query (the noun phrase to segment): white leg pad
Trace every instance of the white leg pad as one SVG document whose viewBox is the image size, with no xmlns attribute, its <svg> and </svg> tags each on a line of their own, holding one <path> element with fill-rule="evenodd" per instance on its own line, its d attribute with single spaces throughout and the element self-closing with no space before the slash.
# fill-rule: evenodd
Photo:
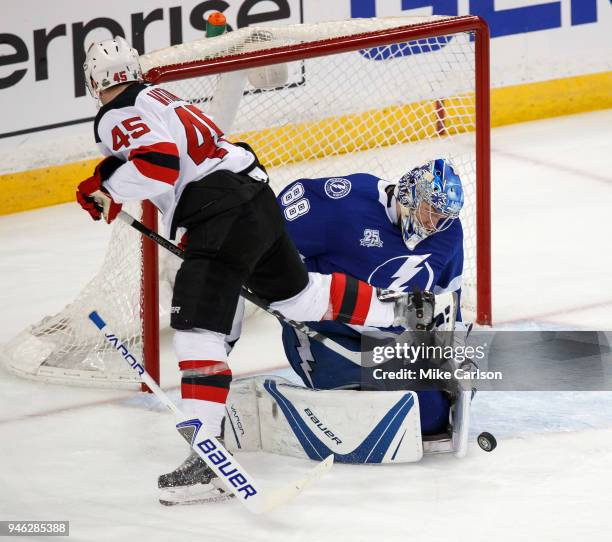
<svg viewBox="0 0 612 542">
<path fill-rule="evenodd" d="M 226 448 L 231 451 L 257 451 L 262 449 L 260 422 L 256 393 L 256 382 L 259 377 L 248 377 L 233 380 L 230 387 L 230 391 L 225 404 L 225 414 L 224 437 Z"/>
<path fill-rule="evenodd" d="M 333 452 L 336 461 L 348 463 L 401 463 L 419 461 L 423 454 L 418 397 L 411 391 L 375 392 L 340 390 L 317 391 L 293 385 L 277 377 L 256 377 L 234 381 L 227 403 L 225 438 L 228 449 L 246 451 L 259 449 L 284 455 L 321 460 Z"/>
</svg>

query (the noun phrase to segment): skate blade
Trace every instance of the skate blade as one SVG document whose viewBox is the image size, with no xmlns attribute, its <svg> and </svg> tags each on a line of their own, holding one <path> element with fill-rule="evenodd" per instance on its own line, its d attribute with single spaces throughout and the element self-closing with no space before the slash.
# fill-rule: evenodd
<svg viewBox="0 0 612 542">
<path fill-rule="evenodd" d="M 198 484 L 198 485 L 179 488 L 167 488 L 160 491 L 159 501 L 163 506 L 191 505 L 215 503 L 225 502 L 233 498 L 233 494 L 227 492 L 210 484 Z"/>
</svg>

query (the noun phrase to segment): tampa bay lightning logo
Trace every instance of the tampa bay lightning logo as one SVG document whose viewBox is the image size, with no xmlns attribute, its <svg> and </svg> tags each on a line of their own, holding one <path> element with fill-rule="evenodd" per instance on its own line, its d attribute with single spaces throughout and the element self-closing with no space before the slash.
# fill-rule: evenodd
<svg viewBox="0 0 612 542">
<path fill-rule="evenodd" d="M 344 178 L 331 178 L 326 181 L 324 186 L 325 192 L 330 198 L 335 199 L 339 199 L 344 197 L 350 193 L 351 189 L 351 183 L 348 179 Z"/>
<path fill-rule="evenodd" d="M 394 257 L 386 261 L 375 268 L 368 278 L 367 282 L 376 286 L 395 291 L 404 291 L 409 290 L 412 285 L 416 285 L 425 290 L 431 290 L 434 277 L 433 271 L 427 260 L 430 254 L 424 254 L 422 255 L 410 255 Z"/>
</svg>

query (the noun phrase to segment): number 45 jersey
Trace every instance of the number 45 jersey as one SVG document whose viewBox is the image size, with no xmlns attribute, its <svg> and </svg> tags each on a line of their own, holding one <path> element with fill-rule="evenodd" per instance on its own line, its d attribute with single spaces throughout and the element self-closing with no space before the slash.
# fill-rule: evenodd
<svg viewBox="0 0 612 542">
<path fill-rule="evenodd" d="M 282 191 L 278 197 L 290 235 L 310 271 L 326 274 L 342 272 L 367 282 L 376 287 L 400 291 L 410 291 L 413 285 L 438 293 L 460 290 L 463 264 L 463 234 L 460 220 L 455 220 L 449 228 L 425 239 L 412 250 L 408 249 L 402 239 L 393 191 L 394 185 L 369 174 L 357 173 L 341 177 L 297 180 Z"/>
<path fill-rule="evenodd" d="M 124 162 L 103 184 L 116 202 L 123 203 L 128 201 L 149 199 L 162 211 L 164 228 L 169 232 L 173 214 L 182 192 L 187 185 L 217 170 L 228 170 L 236 173 L 245 172 L 256 160 L 252 153 L 223 139 L 221 130 L 195 106 L 188 103 L 155 85 L 132 84 L 114 99 L 99 110 L 94 123 L 95 139 L 102 153 L 106 156 L 114 155 Z"/>
</svg>

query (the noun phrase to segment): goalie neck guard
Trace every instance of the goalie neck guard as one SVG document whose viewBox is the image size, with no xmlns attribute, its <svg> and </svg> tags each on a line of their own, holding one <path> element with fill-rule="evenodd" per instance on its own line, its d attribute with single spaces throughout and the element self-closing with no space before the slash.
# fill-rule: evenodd
<svg viewBox="0 0 612 542">
<path fill-rule="evenodd" d="M 449 161 L 440 158 L 413 169 L 401 177 L 396 187 L 396 195 L 400 208 L 400 225 L 404 241 L 409 249 L 413 249 L 420 241 L 433 234 L 449 228 L 453 221 L 458 218 L 464 202 L 464 195 L 461 180 L 454 167 Z"/>
</svg>

